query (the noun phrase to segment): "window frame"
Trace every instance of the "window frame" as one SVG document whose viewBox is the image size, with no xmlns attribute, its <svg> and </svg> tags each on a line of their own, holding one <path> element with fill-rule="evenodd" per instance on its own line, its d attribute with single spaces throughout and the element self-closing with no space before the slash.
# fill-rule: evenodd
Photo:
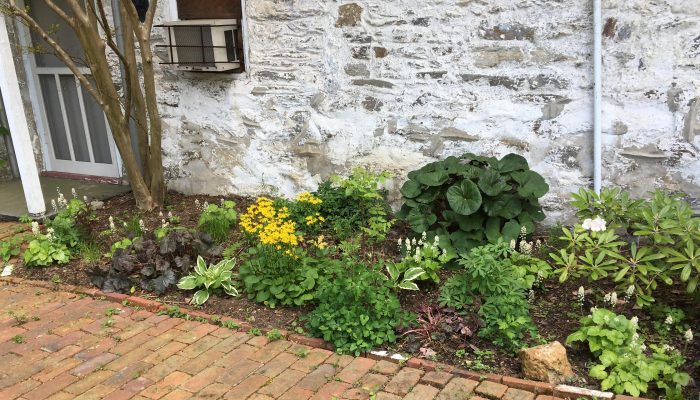
<svg viewBox="0 0 700 400">
<path fill-rule="evenodd" d="M 241 21 L 241 27 L 243 46 L 243 59 L 244 71 L 240 72 L 235 72 L 228 74 L 236 78 L 244 77 L 249 78 L 251 73 L 250 68 L 250 60 L 249 31 L 248 18 L 246 10 L 247 8 L 247 0 L 239 0 L 241 3 L 241 12 L 242 16 Z M 178 13 L 177 0 L 168 0 L 168 19 L 172 21 L 180 21 Z"/>
</svg>

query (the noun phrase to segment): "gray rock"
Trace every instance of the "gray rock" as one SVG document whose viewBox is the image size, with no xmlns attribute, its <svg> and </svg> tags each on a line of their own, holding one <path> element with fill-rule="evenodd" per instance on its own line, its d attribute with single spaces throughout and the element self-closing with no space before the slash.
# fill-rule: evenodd
<svg viewBox="0 0 700 400">
<path fill-rule="evenodd" d="M 687 141 L 692 143 L 696 136 L 700 135 L 700 98 L 696 98 L 691 100 L 689 110 L 685 118 L 683 132 L 683 136 Z"/>
<path fill-rule="evenodd" d="M 480 32 L 481 37 L 488 40 L 524 40 L 533 41 L 535 34 L 534 28 L 528 27 L 518 23 L 502 23 L 492 27 L 487 28 L 482 25 Z"/>
<path fill-rule="evenodd" d="M 380 111 L 382 108 L 384 104 L 382 101 L 376 98 L 371 96 L 367 96 L 362 102 L 363 107 L 367 110 L 370 111 Z"/>
<path fill-rule="evenodd" d="M 562 113 L 565 108 L 566 104 L 570 103 L 571 99 L 559 99 L 554 101 L 547 103 L 542 107 L 542 115 L 543 113 L 542 119 L 547 120 L 554 119 Z"/>
<path fill-rule="evenodd" d="M 373 47 L 373 48 L 375 55 L 376 58 L 383 58 L 387 56 L 388 55 L 388 51 L 386 48 L 382 47 Z"/>
<path fill-rule="evenodd" d="M 472 142 L 477 141 L 480 139 L 478 136 L 472 135 L 465 131 L 454 127 L 443 128 L 440 132 L 440 137 L 446 140 L 459 141 Z"/>
<path fill-rule="evenodd" d="M 384 80 L 374 79 L 356 79 L 352 81 L 352 85 L 361 86 L 372 86 L 382 88 L 393 88 L 393 83 Z"/>
<path fill-rule="evenodd" d="M 354 63 L 352 64 L 347 64 L 344 69 L 345 73 L 350 76 L 369 77 L 370 73 L 366 65 L 361 63 Z"/>
<path fill-rule="evenodd" d="M 524 55 L 521 49 L 516 47 L 480 47 L 473 50 L 474 64 L 476 67 L 485 68 L 495 67 L 504 62 L 522 62 L 524 58 Z"/>
</svg>

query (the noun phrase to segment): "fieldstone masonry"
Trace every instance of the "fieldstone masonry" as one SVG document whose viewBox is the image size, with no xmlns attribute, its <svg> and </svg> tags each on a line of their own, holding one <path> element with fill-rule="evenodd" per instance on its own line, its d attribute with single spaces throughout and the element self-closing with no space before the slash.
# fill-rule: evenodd
<svg viewBox="0 0 700 400">
<path fill-rule="evenodd" d="M 552 219 L 565 207 L 562 198 L 580 186 L 589 184 L 592 173 L 592 2 L 576 0 L 539 1 L 511 0 L 478 1 L 404 0 L 314 1 L 255 0 L 246 2 L 250 66 L 248 75 L 189 73 L 161 65 L 157 76 L 166 131 L 164 145 L 168 185 L 183 192 L 256 194 L 273 191 L 286 195 L 313 189 L 320 180 L 360 164 L 395 171 L 394 194 L 408 171 L 433 160 L 468 151 L 500 157 L 512 151 L 526 156 L 533 168 L 545 176 L 552 189 L 543 201 Z M 604 0 L 603 120 L 605 184 L 620 184 L 638 194 L 660 185 L 700 197 L 700 8 L 695 0 Z M 167 2 L 162 2 L 162 19 L 167 15 Z"/>
</svg>

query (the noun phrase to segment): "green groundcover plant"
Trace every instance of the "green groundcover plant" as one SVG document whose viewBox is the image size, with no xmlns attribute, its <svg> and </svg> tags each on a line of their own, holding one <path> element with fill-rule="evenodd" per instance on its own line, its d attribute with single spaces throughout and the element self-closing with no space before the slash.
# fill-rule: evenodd
<svg viewBox="0 0 700 400">
<path fill-rule="evenodd" d="M 358 355 L 384 343 L 393 343 L 396 339 L 396 329 L 401 326 L 408 326 L 416 317 L 401 310 L 401 306 L 391 284 L 382 273 L 379 266 L 369 265 L 356 260 L 346 260 L 329 263 L 332 267 L 320 284 L 317 296 L 319 304 L 307 317 L 307 324 L 312 334 L 334 344 L 338 352 Z"/>
<path fill-rule="evenodd" d="M 612 390 L 618 394 L 629 394 L 635 397 L 647 392 L 652 384 L 664 391 L 667 399 L 682 399 L 682 390 L 689 382 L 690 378 L 688 374 L 679 370 L 685 361 L 680 352 L 669 345 L 650 345 L 650 352 L 641 336 L 637 332 L 637 318 L 630 319 L 606 309 L 593 309 L 591 314 L 581 319 L 581 328 L 567 338 L 567 344 L 578 342 L 587 343 L 590 351 L 597 358 L 597 362 L 591 365 L 589 371 L 590 376 L 601 381 L 601 389 Z"/>
<path fill-rule="evenodd" d="M 408 174 L 408 179 L 401 188 L 404 203 L 397 217 L 406 221 L 415 233 L 427 232 L 430 239 L 437 234 L 449 245 L 459 252 L 464 252 L 488 241 L 494 242 L 501 238 L 507 242 L 518 237 L 523 226 L 528 234 L 534 231 L 535 222 L 545 219 L 538 200 L 548 192 L 549 187 L 541 175 L 529 169 L 527 161 L 519 155 L 509 154 L 500 159 L 467 153 L 459 157 L 449 157 L 444 160 L 431 163 Z"/>
</svg>

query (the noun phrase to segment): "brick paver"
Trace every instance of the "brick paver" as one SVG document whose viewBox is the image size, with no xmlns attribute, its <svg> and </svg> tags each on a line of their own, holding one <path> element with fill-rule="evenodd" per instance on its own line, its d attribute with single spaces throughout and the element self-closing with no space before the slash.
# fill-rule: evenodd
<svg viewBox="0 0 700 400">
<path fill-rule="evenodd" d="M 382 400 L 478 399 L 477 394 L 491 399 L 533 400 L 534 393 L 492 382 L 479 382 L 439 371 L 426 371 L 362 357 L 353 357 L 282 340 L 269 342 L 265 336 L 256 336 L 203 323 L 171 318 L 117 303 L 0 279 L 0 371 L 0 399 L 114 399 L 163 400 L 201 398 L 205 399 L 290 400 L 373 399 Z M 27 316 L 27 322 L 20 325 L 10 313 Z M 107 309 L 119 309 L 120 313 L 107 317 Z"/>
</svg>

